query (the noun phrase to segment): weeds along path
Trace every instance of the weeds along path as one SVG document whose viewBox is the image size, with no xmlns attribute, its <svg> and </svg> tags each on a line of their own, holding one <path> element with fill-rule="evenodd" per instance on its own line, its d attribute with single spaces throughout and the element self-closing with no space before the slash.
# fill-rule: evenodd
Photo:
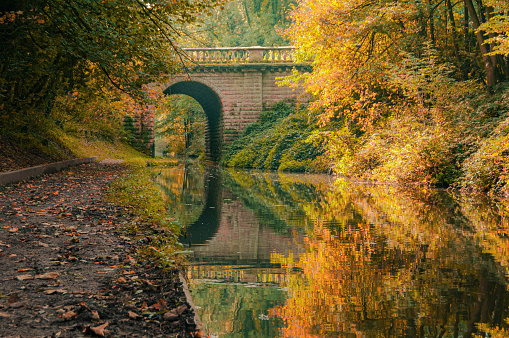
<svg viewBox="0 0 509 338">
<path fill-rule="evenodd" d="M 122 232 L 123 225 L 132 217 L 125 209 L 103 201 L 104 187 L 128 169 L 111 160 L 101 163 L 87 164 L 69 168 L 55 174 L 16 184 L 0 187 L 0 337 L 25 336 L 52 336 L 71 337 L 87 335 L 106 336 L 160 336 L 191 337 L 194 326 L 192 320 L 192 312 L 187 304 L 177 270 L 163 274 L 160 270 L 150 266 L 150 262 L 138 262 L 134 257 L 137 244 Z"/>
</svg>

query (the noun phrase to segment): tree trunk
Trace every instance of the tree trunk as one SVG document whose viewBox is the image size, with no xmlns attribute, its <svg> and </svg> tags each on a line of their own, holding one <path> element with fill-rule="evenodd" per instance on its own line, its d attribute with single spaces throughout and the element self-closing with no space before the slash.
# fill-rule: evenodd
<svg viewBox="0 0 509 338">
<path fill-rule="evenodd" d="M 456 24 L 454 19 L 453 8 L 450 0 L 446 0 L 446 3 L 448 11 L 449 19 L 451 23 L 452 37 L 453 42 L 454 54 L 457 59 L 458 56 L 458 48 L 456 32 Z"/>
<path fill-rule="evenodd" d="M 433 7 L 431 1 L 432 0 L 428 0 L 429 14 L 429 18 L 428 16 L 429 22 L 429 32 L 433 47 L 435 47 L 436 46 L 435 31 L 434 23 L 433 10 L 434 12 Z"/>
<path fill-rule="evenodd" d="M 481 52 L 486 73 L 486 83 L 489 88 L 497 83 L 497 79 L 495 69 L 495 65 L 493 65 L 491 58 L 488 54 L 490 52 L 489 45 L 485 43 L 483 32 L 479 30 L 480 23 L 474 6 L 471 0 L 464 0 L 465 5 L 467 8 L 470 16 L 473 23 L 474 28 L 476 32 L 477 41 L 480 47 Z"/>
</svg>

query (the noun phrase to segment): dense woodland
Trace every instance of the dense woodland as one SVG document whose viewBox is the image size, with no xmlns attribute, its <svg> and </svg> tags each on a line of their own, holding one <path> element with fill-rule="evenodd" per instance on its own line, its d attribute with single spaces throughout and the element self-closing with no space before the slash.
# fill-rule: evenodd
<svg viewBox="0 0 509 338">
<path fill-rule="evenodd" d="M 174 140 L 175 149 L 166 149 L 167 153 L 186 154 L 192 137 L 201 138 L 204 120 L 193 117 L 198 109 L 187 100 L 174 99 L 168 106 L 158 96 L 144 90 L 144 85 L 165 74 L 180 72 L 186 65 L 180 46 L 204 46 L 295 45 L 297 61 L 312 62 L 313 72 L 295 74 L 283 80 L 284 85 L 304 85 L 310 98 L 310 105 L 295 107 L 283 102 L 268 111 L 224 154 L 223 165 L 283 170 L 328 172 L 377 181 L 461 188 L 472 191 L 508 194 L 509 107 L 507 78 L 509 74 L 509 3 L 499 0 L 471 0 L 341 1 L 276 1 L 238 0 L 227 2 L 205 0 L 192 2 L 176 1 L 159 1 L 155 4 L 137 0 L 119 1 L 62 1 L 27 0 L 2 2 L 0 24 L 0 63 L 1 137 L 46 152 L 58 152 L 77 138 L 101 138 L 112 142 L 133 140 L 122 124 L 126 114 L 135 117 L 150 104 L 158 104 L 159 132 Z M 282 123 L 294 125 L 292 133 L 280 127 Z"/>
</svg>

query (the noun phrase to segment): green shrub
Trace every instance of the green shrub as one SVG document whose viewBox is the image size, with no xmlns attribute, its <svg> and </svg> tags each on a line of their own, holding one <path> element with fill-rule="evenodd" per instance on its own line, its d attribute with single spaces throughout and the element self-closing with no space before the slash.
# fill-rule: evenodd
<svg viewBox="0 0 509 338">
<path fill-rule="evenodd" d="M 509 120 L 506 120 L 493 134 L 490 138 L 483 140 L 478 150 L 465 160 L 463 164 L 464 178 L 463 176 L 462 184 L 465 189 L 484 192 L 492 191 L 493 192 L 507 192 L 509 179 L 508 175 L 509 169 L 509 135 L 508 130 Z"/>
<path fill-rule="evenodd" d="M 322 158 L 319 165 L 315 165 L 313 161 L 323 154 L 323 143 L 312 141 L 311 135 L 318 127 L 315 121 L 309 117 L 309 113 L 305 108 L 297 109 L 287 101 L 283 101 L 276 104 L 269 109 L 262 112 L 258 121 L 248 126 L 239 138 L 230 145 L 223 155 L 222 164 L 227 166 L 235 167 L 265 169 L 285 171 L 325 171 Z"/>
</svg>

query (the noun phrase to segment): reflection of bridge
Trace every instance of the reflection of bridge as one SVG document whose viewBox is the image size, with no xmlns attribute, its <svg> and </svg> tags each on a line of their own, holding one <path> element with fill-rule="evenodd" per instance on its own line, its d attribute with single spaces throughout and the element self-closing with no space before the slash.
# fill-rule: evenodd
<svg viewBox="0 0 509 338">
<path fill-rule="evenodd" d="M 302 247 L 303 239 L 301 235 L 288 233 L 279 233 L 267 226 L 262 225 L 257 214 L 243 205 L 233 194 L 222 188 L 221 181 L 221 172 L 217 170 L 205 171 L 204 208 L 199 218 L 187 228 L 188 234 L 183 241 L 187 244 L 191 243 L 195 261 L 238 265 L 243 264 L 259 263 L 270 264 L 271 255 L 276 252 L 288 256 L 290 251 L 296 254 L 303 252 L 304 248 Z"/>
<path fill-rule="evenodd" d="M 268 227 L 261 225 L 257 215 L 252 211 L 243 206 L 239 201 L 231 200 L 227 200 L 221 204 L 221 216 L 219 226 L 215 235 L 206 241 L 205 245 L 195 246 L 192 249 L 196 260 L 205 262 L 210 261 L 216 262 L 221 261 L 228 262 L 232 264 L 243 264 L 255 262 L 262 262 L 269 263 L 273 253 L 280 253 L 288 256 L 290 250 L 296 254 L 304 251 L 302 245 L 303 241 L 302 237 L 291 233 L 277 233 Z"/>
<path fill-rule="evenodd" d="M 256 121 L 263 108 L 283 99 L 294 98 L 303 92 L 300 88 L 295 91 L 288 87 L 282 87 L 277 84 L 278 78 L 290 75 L 293 69 L 304 70 L 310 68 L 309 64 L 298 64 L 293 61 L 293 47 L 241 47 L 229 48 L 189 48 L 184 50 L 195 65 L 187 74 L 171 76 L 163 83 L 152 83 L 150 88 L 165 94 L 184 94 L 194 98 L 203 108 L 208 119 L 208 126 L 206 136 L 206 154 L 209 160 L 217 161 L 220 157 L 223 143 L 233 141 L 246 126 Z M 149 113 L 149 127 L 153 129 L 153 113 Z"/>
</svg>

